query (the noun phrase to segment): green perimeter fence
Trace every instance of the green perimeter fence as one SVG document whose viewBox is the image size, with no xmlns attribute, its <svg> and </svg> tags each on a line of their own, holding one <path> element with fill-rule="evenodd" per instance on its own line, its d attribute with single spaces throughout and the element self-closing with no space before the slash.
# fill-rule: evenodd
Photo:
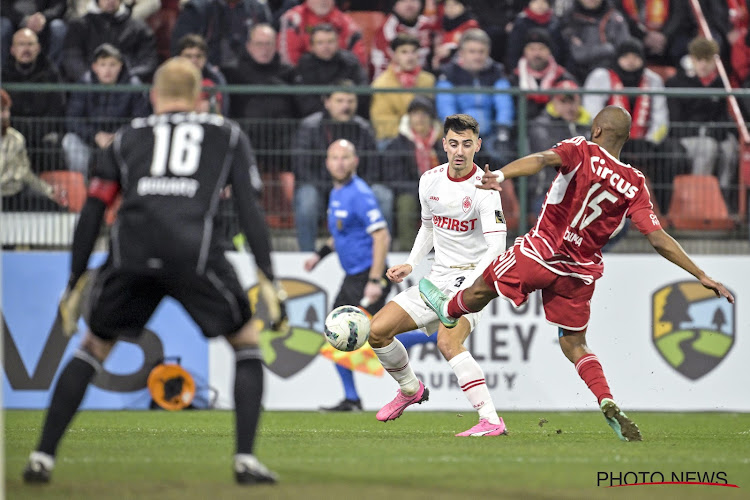
<svg viewBox="0 0 750 500">
<path fill-rule="evenodd" d="M 742 141 L 742 132 L 735 122 L 670 121 L 655 140 L 631 140 L 622 153 L 622 159 L 645 172 L 661 222 L 684 238 L 695 241 L 691 249 L 702 253 L 744 253 L 748 252 L 747 189 L 750 184 L 750 146 Z M 10 124 L 24 135 L 32 172 L 49 183 L 59 185 L 65 193 L 68 207 L 59 206 L 28 188 L 9 181 L 3 166 L 2 244 L 8 247 L 67 247 L 84 197 L 89 155 L 98 147 L 94 138 L 97 131 L 111 132 L 130 119 L 101 116 L 12 116 Z M 342 88 L 325 86 L 227 86 L 209 88 L 209 106 L 217 92 L 230 102 L 230 116 L 247 132 L 253 145 L 262 184 L 261 200 L 279 249 L 296 250 L 295 227 L 295 189 L 302 184 L 311 184 L 324 194 L 329 186 L 325 169 L 325 147 L 299 141 L 301 117 L 290 116 L 264 116 L 253 104 L 280 98 L 289 100 L 292 110 L 304 100 L 317 102 L 322 96 Z M 492 123 L 491 130 L 482 130 L 483 150 L 475 160 L 480 166 L 489 163 L 493 169 L 527 153 L 549 148 L 562 139 L 576 135 L 588 135 L 589 125 L 540 116 L 530 117 L 528 112 L 539 106 L 534 95 L 597 95 L 602 91 L 581 89 L 537 90 L 474 88 L 418 89 L 418 93 L 433 98 L 438 94 L 511 94 L 515 116 L 507 140 L 498 140 L 499 123 Z M 394 238 L 393 249 L 408 251 L 419 224 L 417 190 L 419 172 L 414 152 L 387 137 L 373 140 L 371 149 L 359 151 L 361 177 L 378 187 L 379 202 L 389 205 L 386 209 Z M 555 172 L 551 171 L 506 183 L 502 197 L 511 235 L 524 232 L 533 222 Z M 48 84 L 4 84 L 15 102 L 55 92 L 69 103 L 75 93 L 90 93 L 104 100 L 122 92 L 137 95 L 146 103 L 149 86 L 60 85 Z M 659 90 L 623 89 L 617 93 L 633 99 L 638 96 L 666 96 L 673 106 L 695 99 L 708 99 L 723 107 L 726 96 L 733 95 L 747 111 L 750 107 L 750 90 L 663 89 Z M 368 115 L 373 94 L 404 93 L 403 89 L 373 89 L 369 87 L 346 87 L 344 91 L 358 94 L 359 114 L 368 120 L 375 130 L 399 130 L 400 116 L 379 120 Z M 228 237 L 238 232 L 232 202 L 224 201 L 220 216 Z M 330 140 L 351 133 L 345 124 L 325 123 Z M 627 245 L 628 236 L 618 244 L 623 251 L 643 251 L 646 247 Z M 301 182 L 294 172 L 313 171 L 313 178 Z M 322 212 L 318 234 L 324 235 Z M 117 215 L 113 211 L 107 215 L 110 224 Z"/>
</svg>

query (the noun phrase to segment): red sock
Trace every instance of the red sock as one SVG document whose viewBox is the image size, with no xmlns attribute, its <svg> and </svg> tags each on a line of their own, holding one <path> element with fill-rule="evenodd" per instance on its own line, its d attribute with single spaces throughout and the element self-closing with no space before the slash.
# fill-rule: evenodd
<svg viewBox="0 0 750 500">
<path fill-rule="evenodd" d="M 466 314 L 478 311 L 473 311 L 468 308 L 465 304 L 463 298 L 464 290 L 460 290 L 449 302 L 447 306 L 447 311 L 448 315 L 454 318 L 458 318 Z"/>
<path fill-rule="evenodd" d="M 587 385 L 597 399 L 600 405 L 603 398 L 608 398 L 613 399 L 606 379 L 604 375 L 602 367 L 597 357 L 593 354 L 586 354 L 575 363 L 575 367 L 579 375 Z"/>
</svg>

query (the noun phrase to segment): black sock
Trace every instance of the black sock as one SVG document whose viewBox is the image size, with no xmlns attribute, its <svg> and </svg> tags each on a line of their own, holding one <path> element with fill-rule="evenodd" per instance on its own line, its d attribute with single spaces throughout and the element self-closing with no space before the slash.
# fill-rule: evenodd
<svg viewBox="0 0 750 500">
<path fill-rule="evenodd" d="M 235 352 L 236 360 L 235 383 L 234 394 L 235 406 L 237 454 L 252 454 L 256 432 L 260 414 L 263 389 L 263 377 L 262 354 L 258 347 L 244 347 Z"/>
<path fill-rule="evenodd" d="M 58 445 L 65 431 L 78 409 L 80 405 L 90 381 L 101 364 L 89 354 L 79 350 L 65 367 L 62 372 L 55 387 L 44 425 L 40 442 L 37 450 L 54 456 Z"/>
</svg>

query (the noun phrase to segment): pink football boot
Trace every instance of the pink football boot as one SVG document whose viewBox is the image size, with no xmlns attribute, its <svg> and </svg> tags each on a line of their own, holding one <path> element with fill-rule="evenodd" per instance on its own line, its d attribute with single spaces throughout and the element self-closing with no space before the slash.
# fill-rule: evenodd
<svg viewBox="0 0 750 500">
<path fill-rule="evenodd" d="M 487 436 L 495 436 L 508 434 L 507 433 L 506 427 L 502 418 L 500 418 L 500 424 L 492 424 L 486 419 L 480 419 L 478 424 L 468 430 L 455 435 L 458 437 L 463 437 L 472 436 L 476 437 Z"/>
<path fill-rule="evenodd" d="M 408 396 L 404 395 L 399 389 L 397 395 L 391 402 L 387 404 L 377 413 L 376 418 L 381 421 L 385 422 L 390 420 L 394 420 L 401 416 L 404 410 L 409 406 L 413 404 L 419 404 L 429 399 L 429 391 L 420 380 L 418 390 L 414 395 Z"/>
</svg>

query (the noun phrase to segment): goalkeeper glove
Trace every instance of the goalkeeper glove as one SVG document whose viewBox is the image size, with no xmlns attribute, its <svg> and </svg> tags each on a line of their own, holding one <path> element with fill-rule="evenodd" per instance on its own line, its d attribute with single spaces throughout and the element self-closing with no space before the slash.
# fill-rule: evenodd
<svg viewBox="0 0 750 500">
<path fill-rule="evenodd" d="M 269 315 L 269 325 L 272 331 L 282 331 L 286 330 L 288 320 L 285 306 L 285 302 L 287 295 L 284 289 L 277 283 L 272 283 L 262 271 L 258 270 L 258 277 L 259 295 L 268 307 Z"/>
<path fill-rule="evenodd" d="M 59 309 L 63 332 L 66 337 L 70 337 L 78 331 L 78 321 L 81 315 L 81 309 L 83 296 L 83 292 L 89 280 L 89 271 L 83 273 L 74 285 L 68 284 L 63 294 L 59 304 Z"/>
</svg>

